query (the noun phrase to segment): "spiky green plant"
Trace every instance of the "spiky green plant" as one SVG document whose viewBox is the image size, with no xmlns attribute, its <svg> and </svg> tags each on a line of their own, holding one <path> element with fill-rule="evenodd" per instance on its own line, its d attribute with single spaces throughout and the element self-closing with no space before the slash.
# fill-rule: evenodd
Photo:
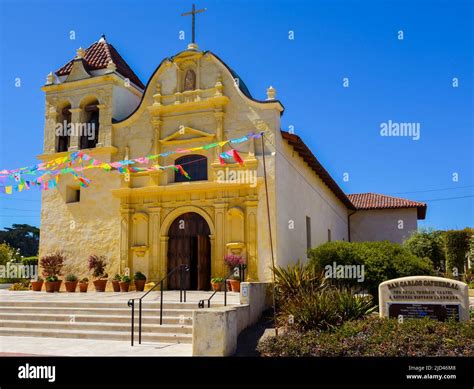
<svg viewBox="0 0 474 389">
<path fill-rule="evenodd" d="M 275 277 L 276 289 L 279 297 L 284 299 L 289 298 L 302 289 L 309 289 L 307 288 L 316 289 L 322 287 L 325 283 L 325 281 L 321 274 L 315 273 L 314 267 L 302 264 L 298 261 L 296 264 L 285 266 L 287 267 L 275 267 Z"/>
</svg>

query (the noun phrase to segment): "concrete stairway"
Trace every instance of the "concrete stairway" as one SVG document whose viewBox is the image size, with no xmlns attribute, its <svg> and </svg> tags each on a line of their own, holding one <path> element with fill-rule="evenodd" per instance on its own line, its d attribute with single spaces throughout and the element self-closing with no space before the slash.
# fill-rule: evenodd
<svg viewBox="0 0 474 389">
<path fill-rule="evenodd" d="M 125 302 L 67 301 L 68 300 L 45 301 L 32 300 L 12 301 L 0 301 L 0 336 L 24 336 L 113 340 L 130 341 L 131 310 Z M 165 343 L 192 343 L 192 313 L 197 307 L 197 303 L 193 302 L 184 303 L 172 302 L 163 302 L 163 325 L 159 325 L 160 304 L 156 301 L 148 302 L 144 299 L 142 314 L 142 342 Z M 138 301 L 135 310 L 135 339 L 138 343 Z"/>
</svg>

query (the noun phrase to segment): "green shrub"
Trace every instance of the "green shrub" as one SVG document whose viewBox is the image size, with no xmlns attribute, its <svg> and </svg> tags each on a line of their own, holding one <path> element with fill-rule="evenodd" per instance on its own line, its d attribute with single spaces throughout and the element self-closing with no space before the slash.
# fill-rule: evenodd
<svg viewBox="0 0 474 389">
<path fill-rule="evenodd" d="M 411 253 L 421 258 L 427 257 L 431 260 L 435 268 L 443 271 L 445 267 L 445 259 L 443 232 L 439 231 L 422 230 L 413 232 L 408 239 L 404 241 L 403 246 L 408 249 Z"/>
<path fill-rule="evenodd" d="M 427 318 L 423 319 L 407 319 L 401 324 L 395 319 L 384 319 L 376 317 L 369 317 L 363 320 L 349 321 L 331 331 L 313 331 L 303 332 L 291 330 L 277 337 L 268 337 L 258 345 L 258 351 L 264 356 L 302 357 L 313 356 L 373 356 L 377 357 L 424 356 L 474 356 L 474 322 L 457 323 L 453 322 L 438 322 Z"/>
<path fill-rule="evenodd" d="M 142 273 L 140 272 L 136 272 L 134 276 L 134 279 L 137 280 L 146 280 L 146 276 Z"/>
<path fill-rule="evenodd" d="M 44 277 L 55 276 L 60 276 L 64 263 L 66 259 L 65 255 L 60 251 L 56 251 L 55 253 L 44 256 L 40 259 L 40 265 L 42 269 L 42 273 Z"/>
<path fill-rule="evenodd" d="M 281 300 L 281 308 L 277 318 L 279 326 L 293 326 L 301 330 L 326 330 L 338 325 L 347 320 L 353 320 L 358 319 L 372 312 L 375 308 L 371 296 L 360 296 L 354 295 L 352 291 L 348 289 L 340 289 L 329 286 L 317 288 L 310 288 L 302 289 L 285 300 Z M 294 323 L 289 325 L 289 319 L 290 315 L 293 317 Z"/>
<path fill-rule="evenodd" d="M 121 278 L 121 282 L 128 283 L 132 282 L 131 281 L 131 278 L 129 276 L 125 275 L 124 274 Z"/>
<path fill-rule="evenodd" d="M 92 271 L 93 277 L 97 278 L 98 279 L 106 278 L 107 276 L 105 269 L 107 265 L 108 261 L 106 256 L 93 254 L 89 256 L 88 263 L 88 267 L 89 271 Z"/>
<path fill-rule="evenodd" d="M 37 256 L 33 256 L 31 257 L 25 257 L 21 259 L 22 264 L 25 266 L 37 266 L 38 264 L 38 258 Z"/>
<path fill-rule="evenodd" d="M 17 282 L 10 286 L 9 290 L 12 291 L 25 291 L 30 290 L 30 280 L 22 280 L 19 282 Z"/>
<path fill-rule="evenodd" d="M 452 274 L 454 268 L 456 268 L 459 274 L 464 272 L 464 267 L 466 259 L 466 254 L 468 253 L 470 240 L 470 233 L 466 230 L 451 230 L 445 232 L 446 263 L 446 269 L 448 274 Z"/>
<path fill-rule="evenodd" d="M 313 266 L 303 265 L 298 261 L 296 264 L 285 267 L 275 267 L 275 284 L 277 292 L 280 297 L 285 299 L 288 298 L 297 292 L 302 289 L 306 289 L 310 287 L 320 287 L 324 282 L 324 280 L 320 274 L 316 273 Z"/>
<path fill-rule="evenodd" d="M 345 285 L 359 289 L 365 289 L 376 298 L 378 297 L 378 285 L 382 282 L 390 279 L 407 276 L 422 275 L 434 275 L 434 270 L 431 260 L 427 258 L 420 258 L 414 255 L 401 245 L 387 241 L 379 242 L 345 242 L 337 241 L 335 242 L 329 242 L 309 251 L 310 263 L 314 268 L 315 272 L 324 272 L 326 266 L 332 266 L 334 262 L 338 265 L 364 265 L 364 282 L 359 282 L 355 279 L 329 279 L 333 283 Z"/>
<path fill-rule="evenodd" d="M 65 278 L 65 281 L 72 282 L 78 281 L 78 277 L 76 275 L 72 274 L 68 274 Z"/>
</svg>

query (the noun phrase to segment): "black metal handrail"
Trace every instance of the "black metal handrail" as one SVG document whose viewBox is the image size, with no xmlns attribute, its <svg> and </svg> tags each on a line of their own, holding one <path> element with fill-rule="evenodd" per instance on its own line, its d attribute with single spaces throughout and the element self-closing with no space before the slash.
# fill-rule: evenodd
<svg viewBox="0 0 474 389">
<path fill-rule="evenodd" d="M 131 309 L 131 346 L 135 345 L 134 344 L 134 334 L 135 304 L 135 300 L 138 300 L 139 304 L 139 344 L 141 344 L 142 326 L 142 300 L 152 291 L 160 284 L 160 325 L 162 325 L 163 315 L 163 286 L 165 281 L 178 270 L 180 271 L 180 280 L 179 284 L 180 288 L 180 302 L 183 302 L 183 296 L 186 303 L 186 287 L 184 283 L 184 273 L 189 271 L 189 265 L 183 264 L 178 266 L 173 269 L 162 279 L 142 296 L 138 298 L 134 298 L 129 300 L 127 304 Z"/>
<path fill-rule="evenodd" d="M 224 306 L 228 305 L 227 304 L 227 280 L 235 273 L 235 269 L 238 268 L 239 270 L 239 277 L 241 280 L 244 279 L 244 275 L 245 267 L 244 265 L 239 265 L 234 267 L 224 280 L 223 284 L 224 286 Z M 207 307 L 210 308 L 210 302 L 211 300 L 222 287 L 222 285 L 220 289 L 215 291 L 214 292 L 208 299 L 203 299 L 199 301 L 198 306 L 200 308 L 204 308 L 205 306 L 205 301 L 207 301 Z"/>
</svg>

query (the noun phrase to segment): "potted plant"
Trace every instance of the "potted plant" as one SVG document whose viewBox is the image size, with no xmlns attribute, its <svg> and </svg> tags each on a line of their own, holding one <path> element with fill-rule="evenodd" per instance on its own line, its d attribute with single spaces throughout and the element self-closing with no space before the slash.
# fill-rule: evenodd
<svg viewBox="0 0 474 389">
<path fill-rule="evenodd" d="M 224 261 L 227 265 L 228 266 L 230 271 L 234 271 L 237 267 L 245 266 L 245 260 L 239 255 L 229 254 L 224 257 Z M 227 280 L 227 286 L 228 290 L 230 290 L 234 292 L 240 292 L 240 277 L 234 276 L 232 276 L 232 278 Z"/>
<path fill-rule="evenodd" d="M 65 283 L 66 291 L 70 293 L 74 293 L 76 289 L 78 283 L 78 279 L 76 275 L 72 274 L 68 274 L 65 278 Z"/>
<path fill-rule="evenodd" d="M 44 282 L 43 279 L 40 277 L 38 277 L 37 280 L 33 281 L 31 281 L 31 285 L 32 291 L 41 291 Z"/>
<path fill-rule="evenodd" d="M 62 280 L 58 280 L 64 265 L 65 258 L 64 254 L 60 251 L 56 251 L 55 253 L 51 254 L 45 256 L 40 259 L 40 265 L 42 269 L 42 273 L 48 283 L 47 278 L 55 277 L 56 281 L 54 281 L 55 291 L 59 292 Z"/>
<path fill-rule="evenodd" d="M 134 282 L 136 290 L 137 291 L 144 291 L 144 289 L 146 281 L 146 277 L 143 273 L 139 272 L 136 272 L 134 276 Z"/>
<path fill-rule="evenodd" d="M 118 274 L 116 274 L 112 280 L 113 291 L 116 292 L 120 292 L 120 286 L 121 276 Z"/>
<path fill-rule="evenodd" d="M 224 284 L 225 279 L 221 277 L 216 277 L 211 279 L 211 285 L 213 290 L 215 291 L 219 291 L 221 289 L 223 282 Z"/>
<path fill-rule="evenodd" d="M 120 284 L 120 288 L 121 292 L 127 292 L 129 291 L 129 287 L 130 285 L 131 279 L 129 276 L 125 275 L 124 274 L 121 278 Z"/>
<path fill-rule="evenodd" d="M 46 292 L 51 293 L 55 292 L 57 290 L 58 278 L 57 276 L 48 276 L 47 278 L 46 276 L 45 288 Z"/>
<path fill-rule="evenodd" d="M 105 292 L 107 281 L 107 276 L 108 276 L 105 272 L 105 268 L 107 264 L 107 259 L 105 256 L 101 256 L 93 254 L 89 258 L 88 263 L 89 271 L 92 271 L 92 274 L 96 279 L 93 281 L 96 292 Z"/>
<path fill-rule="evenodd" d="M 88 288 L 88 278 L 84 278 L 79 281 L 79 289 L 81 293 L 86 293 Z"/>
<path fill-rule="evenodd" d="M 233 292 L 240 292 L 240 277 L 237 276 L 233 276 L 232 278 L 228 280 L 230 284 L 231 290 Z"/>
</svg>

